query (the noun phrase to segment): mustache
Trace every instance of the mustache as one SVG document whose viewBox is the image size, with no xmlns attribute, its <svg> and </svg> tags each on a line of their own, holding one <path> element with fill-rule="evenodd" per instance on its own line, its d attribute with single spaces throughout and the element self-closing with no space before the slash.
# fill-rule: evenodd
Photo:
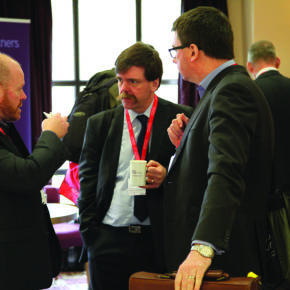
<svg viewBox="0 0 290 290">
<path fill-rule="evenodd" d="M 122 92 L 117 98 L 118 100 L 127 99 L 136 100 L 136 97 L 134 95 L 126 93 L 127 92 Z"/>
</svg>

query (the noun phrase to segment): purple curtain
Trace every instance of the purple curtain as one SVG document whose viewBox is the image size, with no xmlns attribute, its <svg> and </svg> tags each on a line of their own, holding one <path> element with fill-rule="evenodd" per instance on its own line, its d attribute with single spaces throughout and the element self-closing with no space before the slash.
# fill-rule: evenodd
<svg viewBox="0 0 290 290">
<path fill-rule="evenodd" d="M 194 108 L 196 107 L 199 101 L 199 95 L 197 89 L 197 85 L 194 84 L 190 82 L 186 81 L 183 80 L 181 75 L 179 75 L 178 88 L 178 103 L 190 106 Z M 199 6 L 209 6 L 217 8 L 227 15 L 228 15 L 227 0 L 182 0 L 181 9 L 181 13 L 183 13 L 187 11 L 195 8 Z"/>
<path fill-rule="evenodd" d="M 51 95 L 52 73 L 51 57 L 52 49 L 52 21 L 51 0 L 0 0 L 0 17 L 22 19 L 31 19 L 30 32 L 30 54 L 31 102 L 31 119 L 32 141 L 32 148 L 36 144 L 41 132 L 41 123 L 43 119 L 42 111 L 51 112 Z"/>
</svg>

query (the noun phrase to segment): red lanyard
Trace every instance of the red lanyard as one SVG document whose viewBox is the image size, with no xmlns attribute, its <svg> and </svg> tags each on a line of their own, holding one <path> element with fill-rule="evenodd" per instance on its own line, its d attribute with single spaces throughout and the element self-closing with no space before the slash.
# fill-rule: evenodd
<svg viewBox="0 0 290 290">
<path fill-rule="evenodd" d="M 6 137 L 6 134 L 2 128 L 0 126 L 0 132 L 4 134 Z M 11 138 L 8 136 L 9 139 L 13 142 Z"/>
<path fill-rule="evenodd" d="M 145 160 L 147 149 L 148 146 L 152 128 L 154 116 L 157 108 L 158 98 L 155 94 L 152 108 L 150 114 L 146 133 L 142 150 L 142 154 L 141 159 L 138 152 L 138 151 L 135 137 L 129 113 L 127 109 L 125 110 L 126 114 L 126 118 L 130 137 L 131 142 L 134 155 L 136 160 Z"/>
</svg>

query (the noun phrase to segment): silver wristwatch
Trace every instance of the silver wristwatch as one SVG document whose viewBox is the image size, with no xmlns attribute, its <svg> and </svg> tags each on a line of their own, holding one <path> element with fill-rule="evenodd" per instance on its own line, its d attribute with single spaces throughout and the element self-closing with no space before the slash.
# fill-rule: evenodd
<svg viewBox="0 0 290 290">
<path fill-rule="evenodd" d="M 194 250 L 200 253 L 203 257 L 212 258 L 214 257 L 214 251 L 210 246 L 198 244 L 194 244 L 196 245 L 193 245 L 192 250 Z"/>
</svg>

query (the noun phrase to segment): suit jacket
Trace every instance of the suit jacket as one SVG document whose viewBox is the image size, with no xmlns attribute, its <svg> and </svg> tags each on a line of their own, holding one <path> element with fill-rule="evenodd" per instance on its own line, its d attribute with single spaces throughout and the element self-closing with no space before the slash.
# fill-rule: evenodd
<svg viewBox="0 0 290 290">
<path fill-rule="evenodd" d="M 117 108 L 99 113 L 89 118 L 82 152 L 80 160 L 79 169 L 80 185 L 81 189 L 78 204 L 80 212 L 80 229 L 85 247 L 92 245 L 96 240 L 98 236 L 98 229 L 110 206 L 113 195 L 121 146 L 124 116 L 124 109 L 122 105 Z M 175 152 L 175 148 L 171 143 L 167 133 L 167 129 L 177 114 L 183 112 L 188 115 L 191 115 L 193 109 L 185 106 L 174 104 L 159 98 L 152 129 L 151 144 L 149 151 L 149 160 L 154 160 L 167 167 L 171 157 Z M 146 195 L 155 244 L 156 252 L 158 253 L 159 264 L 162 264 L 163 248 L 162 212 L 163 186 L 157 189 L 147 190 Z"/>
<path fill-rule="evenodd" d="M 170 271 L 176 270 L 188 255 L 193 239 L 208 242 L 226 253 L 214 256 L 212 263 L 213 268 L 220 268 L 234 276 L 245 276 L 250 270 L 261 275 L 263 262 L 260 257 L 264 257 L 264 247 L 266 232 L 266 207 L 270 186 L 271 167 L 273 146 L 273 128 L 271 114 L 265 98 L 243 67 L 236 65 L 227 68 L 221 72 L 212 80 L 191 117 L 177 150 L 175 158 L 169 170 L 166 181 L 164 205 L 165 225 L 165 247 L 167 264 Z"/>
<path fill-rule="evenodd" d="M 290 107 L 290 79 L 282 75 L 277 70 L 271 70 L 260 75 L 255 81 L 263 92 L 267 100 L 270 107 L 274 122 L 275 136 L 274 163 L 274 189 L 280 187 L 286 183 L 290 184 L 290 113 L 289 115 Z"/>
<path fill-rule="evenodd" d="M 52 267 L 52 258 L 55 254 L 54 249 L 49 249 L 49 240 L 57 246 L 59 245 L 57 237 L 49 235 L 49 230 L 53 230 L 45 208 L 42 203 L 40 190 L 49 180 L 56 170 L 66 160 L 65 147 L 56 135 L 51 132 L 43 132 L 31 155 L 12 123 L 9 135 L 13 142 L 6 136 L 0 132 L 0 176 L 1 182 L 0 195 L 0 284 L 2 289 L 42 289 L 50 287 L 54 275 Z M 60 248 L 56 248 L 55 251 L 60 251 Z"/>
</svg>

